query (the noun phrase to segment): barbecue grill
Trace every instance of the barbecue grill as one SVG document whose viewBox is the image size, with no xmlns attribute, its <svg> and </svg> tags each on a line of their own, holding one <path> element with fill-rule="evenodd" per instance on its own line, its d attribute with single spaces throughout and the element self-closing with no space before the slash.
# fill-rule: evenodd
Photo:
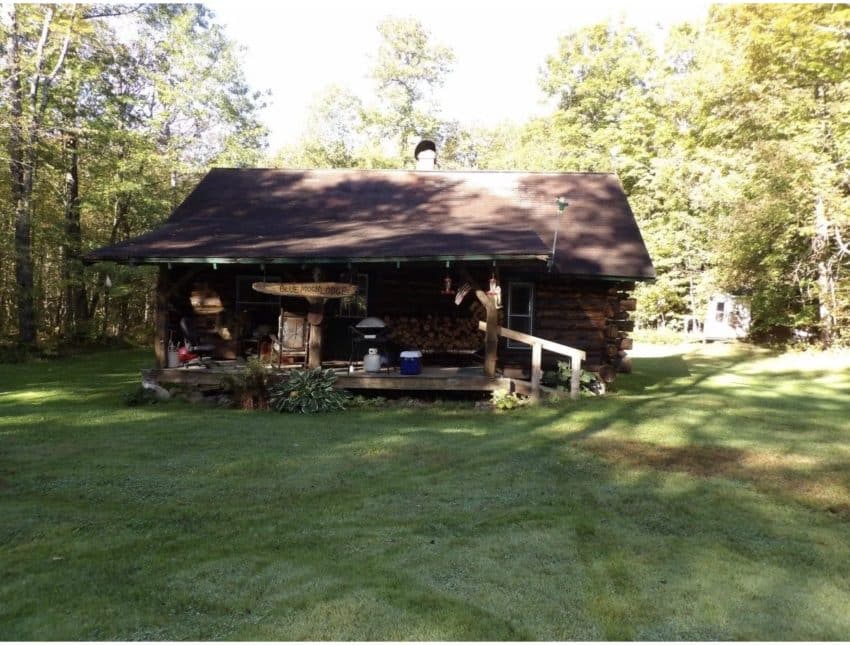
<svg viewBox="0 0 850 645">
<path fill-rule="evenodd" d="M 385 322 L 379 318 L 375 317 L 367 317 L 350 327 L 351 335 L 351 351 L 349 361 L 349 371 L 353 371 L 353 364 L 356 357 L 363 356 L 370 347 L 375 347 L 382 351 L 382 354 L 386 354 L 386 348 L 389 341 L 388 334 L 389 330 Z"/>
</svg>

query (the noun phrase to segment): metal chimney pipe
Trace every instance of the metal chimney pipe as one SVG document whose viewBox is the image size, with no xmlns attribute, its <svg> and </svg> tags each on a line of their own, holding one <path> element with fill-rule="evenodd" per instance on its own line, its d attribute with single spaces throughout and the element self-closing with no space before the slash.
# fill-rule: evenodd
<svg viewBox="0 0 850 645">
<path fill-rule="evenodd" d="M 436 144 L 430 140 L 424 139 L 417 144 L 414 151 L 414 155 L 416 162 L 416 171 L 430 171 L 435 170 L 437 153 L 436 152 Z"/>
</svg>

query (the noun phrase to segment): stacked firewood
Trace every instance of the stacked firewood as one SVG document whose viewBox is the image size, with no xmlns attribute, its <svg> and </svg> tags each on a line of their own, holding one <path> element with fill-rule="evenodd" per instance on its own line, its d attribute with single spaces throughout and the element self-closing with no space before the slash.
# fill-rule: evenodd
<svg viewBox="0 0 850 645">
<path fill-rule="evenodd" d="M 484 315 L 470 309 L 470 316 L 453 316 L 434 314 L 427 314 L 419 317 L 407 316 L 383 317 L 389 328 L 389 338 L 400 347 L 440 352 L 476 350 L 483 346 L 484 336 L 478 329 L 478 321 L 484 319 Z"/>
</svg>

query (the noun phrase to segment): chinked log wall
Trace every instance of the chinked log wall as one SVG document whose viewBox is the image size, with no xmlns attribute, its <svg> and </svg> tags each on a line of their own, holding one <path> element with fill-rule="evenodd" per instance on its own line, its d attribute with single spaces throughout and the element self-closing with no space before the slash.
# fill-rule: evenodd
<svg viewBox="0 0 850 645">
<path fill-rule="evenodd" d="M 563 277 L 523 273 L 514 276 L 507 272 L 502 279 L 503 290 L 512 280 L 535 283 L 535 313 L 533 335 L 583 350 L 587 353 L 586 370 L 602 374 L 606 381 L 613 380 L 615 372 L 630 372 L 630 362 L 626 354 L 633 344 L 627 334 L 635 328 L 630 316 L 636 304 L 631 295 L 635 283 L 585 280 L 567 280 Z M 371 277 L 373 287 L 370 291 L 370 313 L 384 317 L 389 323 L 395 339 L 403 345 L 439 350 L 482 347 L 483 338 L 477 331 L 477 321 L 485 319 L 483 311 L 471 292 L 460 307 L 454 306 L 453 297 L 439 294 L 440 279 L 445 272 L 430 270 L 413 274 L 405 271 L 389 272 Z M 530 349 L 508 348 L 502 338 L 499 349 L 499 359 L 502 364 L 517 364 L 530 367 Z M 544 352 L 544 366 L 552 369 L 561 358 Z M 507 325 L 505 309 L 500 311 L 500 324 Z M 507 306 L 506 290 L 504 299 Z"/>
<path fill-rule="evenodd" d="M 629 372 L 632 366 L 626 354 L 633 344 L 627 334 L 634 329 L 634 323 L 630 318 L 630 312 L 634 311 L 636 303 L 631 294 L 635 284 L 631 282 L 559 282 L 547 281 L 536 284 L 534 335 L 584 350 L 587 355 L 586 370 L 600 373 L 605 380 L 612 380 L 616 371 Z"/>
</svg>

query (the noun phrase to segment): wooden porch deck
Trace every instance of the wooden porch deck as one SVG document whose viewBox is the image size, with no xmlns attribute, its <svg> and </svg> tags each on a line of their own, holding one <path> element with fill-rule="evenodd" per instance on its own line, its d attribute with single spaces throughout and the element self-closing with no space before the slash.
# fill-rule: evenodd
<svg viewBox="0 0 850 645">
<path fill-rule="evenodd" d="M 322 367 L 334 369 L 337 374 L 336 388 L 350 390 L 376 390 L 487 392 L 501 389 L 524 394 L 531 393 L 531 383 L 522 379 L 510 378 L 499 375 L 491 379 L 485 375 L 482 367 L 448 367 L 426 366 L 419 375 L 401 375 L 398 370 L 368 373 L 358 369 L 349 374 L 347 364 L 329 363 Z M 196 387 L 219 387 L 224 377 L 237 374 L 243 366 L 234 361 L 219 361 L 207 368 L 197 367 L 158 368 L 142 370 L 142 379 L 162 384 L 181 384 Z M 285 366 L 279 369 L 286 370 L 292 368 Z"/>
</svg>

